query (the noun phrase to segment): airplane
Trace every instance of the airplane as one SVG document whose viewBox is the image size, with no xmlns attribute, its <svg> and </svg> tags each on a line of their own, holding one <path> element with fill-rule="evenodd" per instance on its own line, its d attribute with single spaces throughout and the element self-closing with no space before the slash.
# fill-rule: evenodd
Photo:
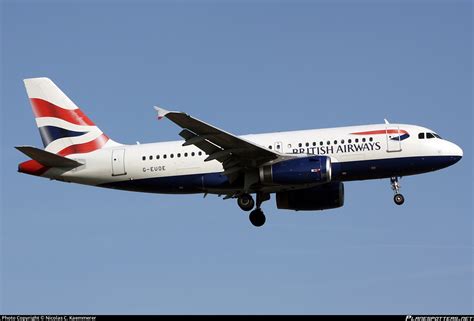
<svg viewBox="0 0 474 321">
<path fill-rule="evenodd" d="M 455 164 L 463 157 L 463 151 L 457 145 L 442 138 L 434 130 L 414 125 L 389 123 L 333 128 L 278 132 L 238 136 L 225 131 L 182 112 L 170 111 L 155 106 L 159 119 L 165 118 L 182 128 L 179 134 L 184 140 L 143 144 L 127 145 L 116 142 L 104 133 L 48 78 L 29 78 L 24 82 L 44 147 L 20 146 L 14 147 L 32 159 L 18 164 L 18 172 L 61 181 L 129 191 L 170 194 L 216 194 L 226 199 L 236 199 L 239 207 L 249 213 L 250 222 L 257 227 L 263 226 L 266 220 L 261 204 L 269 200 L 271 194 L 275 194 L 277 208 L 298 211 L 312 211 L 338 208 L 344 206 L 344 182 L 357 180 L 388 179 L 394 192 L 394 202 L 401 206 L 405 200 L 400 191 L 399 178 L 438 170 Z"/>
</svg>

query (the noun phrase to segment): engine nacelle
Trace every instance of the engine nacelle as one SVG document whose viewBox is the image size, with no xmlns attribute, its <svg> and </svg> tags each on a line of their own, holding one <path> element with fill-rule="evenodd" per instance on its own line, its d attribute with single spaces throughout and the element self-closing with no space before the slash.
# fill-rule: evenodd
<svg viewBox="0 0 474 321">
<path fill-rule="evenodd" d="M 331 162 L 329 157 L 325 156 L 312 156 L 308 157 L 302 157 L 279 162 L 271 165 L 262 166 L 259 170 L 260 182 L 263 184 L 271 184 L 294 185 L 317 183 L 326 183 L 331 181 Z"/>
<path fill-rule="evenodd" d="M 343 206 L 344 202 L 344 185 L 340 182 L 333 182 L 317 186 L 311 188 L 281 192 L 276 193 L 276 201 L 278 209 L 303 210 L 322 210 L 336 208 Z"/>
</svg>

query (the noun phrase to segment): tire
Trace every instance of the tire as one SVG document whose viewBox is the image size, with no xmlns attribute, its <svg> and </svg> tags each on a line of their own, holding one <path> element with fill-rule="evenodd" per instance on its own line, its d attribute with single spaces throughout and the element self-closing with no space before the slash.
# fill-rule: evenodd
<svg viewBox="0 0 474 321">
<path fill-rule="evenodd" d="M 397 194 L 394 196 L 394 200 L 395 204 L 400 205 L 402 205 L 404 202 L 404 196 L 401 194 Z"/>
<path fill-rule="evenodd" d="M 255 209 L 257 210 L 252 211 L 249 216 L 250 221 L 254 226 L 259 227 L 263 226 L 265 224 L 266 218 L 264 214 L 260 209 Z"/>
<path fill-rule="evenodd" d="M 250 194 L 242 194 L 242 195 L 238 197 L 237 202 L 239 207 L 244 211 L 249 211 L 253 209 L 255 205 L 255 204 L 254 200 Z"/>
</svg>

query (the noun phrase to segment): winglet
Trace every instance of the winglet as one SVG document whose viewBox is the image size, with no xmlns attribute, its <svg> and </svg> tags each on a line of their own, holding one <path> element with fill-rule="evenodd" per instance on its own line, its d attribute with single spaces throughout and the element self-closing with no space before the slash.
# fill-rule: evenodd
<svg viewBox="0 0 474 321">
<path fill-rule="evenodd" d="M 169 111 L 163 108 L 156 106 L 154 106 L 154 108 L 157 112 L 158 113 L 157 117 L 159 121 L 160 120 L 164 117 L 169 113 Z"/>
</svg>

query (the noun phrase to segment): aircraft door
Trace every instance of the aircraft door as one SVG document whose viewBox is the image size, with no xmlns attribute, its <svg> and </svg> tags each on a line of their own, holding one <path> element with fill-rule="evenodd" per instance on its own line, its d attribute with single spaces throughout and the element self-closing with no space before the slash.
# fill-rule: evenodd
<svg viewBox="0 0 474 321">
<path fill-rule="evenodd" d="M 283 152 L 283 146 L 282 142 L 275 142 L 274 145 L 274 150 L 281 153 Z"/>
<path fill-rule="evenodd" d="M 400 152 L 401 150 L 401 136 L 402 134 L 399 129 L 399 126 L 386 126 L 386 134 L 387 148 L 387 152 Z"/>
<path fill-rule="evenodd" d="M 125 156 L 125 150 L 123 149 L 112 150 L 112 176 L 115 176 L 126 175 L 124 158 Z"/>
</svg>

